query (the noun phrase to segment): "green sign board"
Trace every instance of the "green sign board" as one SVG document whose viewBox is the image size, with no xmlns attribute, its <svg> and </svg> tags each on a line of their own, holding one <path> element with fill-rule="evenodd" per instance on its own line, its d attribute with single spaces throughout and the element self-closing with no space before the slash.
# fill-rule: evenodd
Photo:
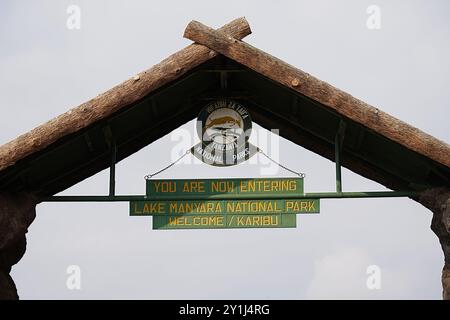
<svg viewBox="0 0 450 320">
<path fill-rule="evenodd" d="M 255 215 L 242 215 L 215 214 L 211 215 L 200 215 L 178 216 L 153 216 L 153 229 L 216 229 L 239 228 L 292 228 L 296 227 L 296 215 L 275 214 Z"/>
<path fill-rule="evenodd" d="M 281 200 L 171 200 L 158 201 L 154 200 L 144 201 L 130 201 L 130 216 L 165 216 L 169 215 L 173 216 L 190 215 L 215 215 L 219 214 L 240 215 L 282 214 L 299 214 L 320 213 L 320 203 L 319 199 L 285 199 Z"/>
<path fill-rule="evenodd" d="M 146 200 L 130 201 L 130 216 L 153 216 L 153 229 L 216 229 L 239 228 L 296 228 L 296 214 L 312 214 L 320 212 L 320 199 L 302 199 L 295 196 L 304 196 L 304 185 L 303 178 L 236 178 L 232 179 L 184 179 L 146 180 Z"/>
<path fill-rule="evenodd" d="M 217 195 L 224 195 L 228 198 L 232 199 L 238 196 L 257 196 L 272 195 L 276 194 L 278 196 L 298 194 L 300 195 L 304 194 L 303 178 L 261 178 L 247 179 L 238 178 L 234 179 L 194 179 L 152 180 L 147 180 L 146 191 L 146 197 L 149 199 L 161 200 L 162 199 L 189 199 L 197 197 L 209 197 L 213 198 Z"/>
</svg>

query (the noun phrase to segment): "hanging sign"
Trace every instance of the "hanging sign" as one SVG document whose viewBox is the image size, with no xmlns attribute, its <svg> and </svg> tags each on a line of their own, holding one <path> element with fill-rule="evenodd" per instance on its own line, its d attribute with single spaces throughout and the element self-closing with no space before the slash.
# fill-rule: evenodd
<svg viewBox="0 0 450 320">
<path fill-rule="evenodd" d="M 304 193 L 304 183 L 303 178 L 232 178 L 228 179 L 146 179 L 146 193 L 145 200 L 130 201 L 129 216 L 153 216 L 153 229 L 216 229 L 239 228 L 289 228 L 296 227 L 296 214 L 312 214 L 320 212 L 320 199 L 303 199 Z"/>
<path fill-rule="evenodd" d="M 208 197 L 210 199 L 218 198 L 223 199 L 227 198 L 232 199 L 240 197 L 253 196 L 276 195 L 280 197 L 287 195 L 304 195 L 304 183 L 303 178 L 232 178 L 230 179 L 166 179 L 162 180 L 156 179 L 152 179 L 146 180 L 146 198 L 159 200 L 164 199 L 191 199 Z"/>
<path fill-rule="evenodd" d="M 199 159 L 205 163 L 216 166 L 230 166 L 235 165 L 247 160 L 257 152 L 258 148 L 248 142 L 251 133 L 252 125 L 252 121 L 249 113 L 245 107 L 239 103 L 235 101 L 227 99 L 222 99 L 213 102 L 205 106 L 200 112 L 197 118 L 197 132 L 201 142 L 191 148 L 191 152 Z"/>
<path fill-rule="evenodd" d="M 220 215 L 212 215 L 176 216 L 153 216 L 153 229 L 219 229 L 242 228 L 296 228 L 296 216 L 294 215 L 273 214 L 259 215 L 232 215 L 222 214 Z"/>
<path fill-rule="evenodd" d="M 156 200 L 142 201 L 130 201 L 130 216 L 149 216 L 164 215 L 168 216 L 195 215 L 207 215 L 226 214 L 231 215 L 276 214 L 299 214 L 320 213 L 320 203 L 319 199 L 284 199 L 262 200 L 183 200 L 161 201 Z"/>
</svg>

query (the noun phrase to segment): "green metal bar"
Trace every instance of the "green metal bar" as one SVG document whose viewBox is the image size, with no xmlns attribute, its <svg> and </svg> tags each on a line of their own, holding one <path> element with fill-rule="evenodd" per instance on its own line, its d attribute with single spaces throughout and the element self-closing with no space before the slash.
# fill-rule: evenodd
<svg viewBox="0 0 450 320">
<path fill-rule="evenodd" d="M 306 193 L 304 198 L 313 199 L 336 198 L 334 199 L 343 198 L 374 198 L 397 197 L 411 197 L 415 196 L 419 193 L 415 191 L 372 191 L 370 192 L 342 192 L 338 193 L 334 192 L 320 193 Z"/>
<path fill-rule="evenodd" d="M 226 199 L 251 200 L 302 199 L 322 199 L 357 198 L 373 198 L 396 197 L 412 197 L 419 193 L 415 191 L 377 191 L 373 192 L 343 192 L 339 193 L 335 192 L 316 193 L 294 194 L 290 194 L 280 195 L 276 194 L 260 195 L 251 196 L 222 194 L 216 195 L 212 195 L 208 197 L 196 196 L 185 196 L 178 198 L 161 197 L 157 199 L 149 199 L 144 195 L 127 195 L 105 196 L 54 196 L 42 199 L 42 202 L 118 202 L 122 201 L 126 202 L 131 201 L 156 201 L 171 200 L 175 201 L 180 200 L 213 200 Z"/>
<path fill-rule="evenodd" d="M 342 188 L 341 171 L 340 152 L 340 134 L 338 133 L 335 138 L 335 155 L 336 175 L 336 192 L 338 193 L 342 193 Z"/>
<path fill-rule="evenodd" d="M 142 200 L 146 200 L 145 195 L 123 195 L 107 196 L 109 195 L 101 196 L 97 196 L 81 195 L 79 196 L 54 196 L 42 199 L 42 202 L 124 202 Z"/>
<path fill-rule="evenodd" d="M 335 153 L 336 175 L 336 192 L 338 193 L 342 193 L 342 185 L 341 164 L 341 154 L 342 146 L 345 134 L 346 124 L 341 118 L 339 125 L 335 138 Z"/>
<path fill-rule="evenodd" d="M 109 188 L 109 195 L 110 197 L 115 195 L 115 169 L 117 153 L 117 147 L 115 142 L 114 139 L 111 143 L 111 155 L 110 174 L 110 178 L 109 176 L 110 181 Z"/>
</svg>

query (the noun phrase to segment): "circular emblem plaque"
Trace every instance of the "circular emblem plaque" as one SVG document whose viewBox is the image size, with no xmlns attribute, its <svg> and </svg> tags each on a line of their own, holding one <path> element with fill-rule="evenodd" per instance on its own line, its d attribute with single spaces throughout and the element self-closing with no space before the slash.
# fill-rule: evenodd
<svg viewBox="0 0 450 320">
<path fill-rule="evenodd" d="M 212 165 L 221 166 L 229 166 L 234 165 L 246 160 L 255 153 L 256 147 L 251 146 L 248 142 L 251 133 L 252 125 L 252 121 L 249 113 L 245 107 L 236 101 L 225 99 L 221 99 L 208 104 L 200 112 L 197 119 L 197 130 L 201 143 L 193 148 L 193 153 L 204 162 Z"/>
</svg>

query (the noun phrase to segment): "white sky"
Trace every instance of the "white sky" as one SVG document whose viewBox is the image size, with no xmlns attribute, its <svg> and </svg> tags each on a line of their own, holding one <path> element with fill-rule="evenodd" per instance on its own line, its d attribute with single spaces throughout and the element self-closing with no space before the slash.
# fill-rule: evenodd
<svg viewBox="0 0 450 320">
<path fill-rule="evenodd" d="M 285 1 L 281 4 L 277 1 L 76 1 L 1 1 L 0 7 L 0 145 L 89 99 L 156 63 L 191 42 L 181 37 L 188 22 L 194 18 L 214 28 L 240 16 L 246 16 L 254 32 L 246 41 L 445 141 L 450 141 L 448 124 L 450 60 L 449 1 Z M 128 217 L 128 203 L 45 203 L 38 205 L 36 219 L 29 229 L 27 253 L 12 271 L 21 299 L 59 298 L 64 299 L 130 299 L 313 299 L 317 298 L 406 299 L 440 299 L 443 255 L 437 238 L 430 229 L 431 213 L 419 204 L 407 199 L 352 199 L 348 200 L 322 200 L 320 215 L 298 216 L 296 229 L 153 231 L 150 218 Z M 168 164 L 176 151 L 180 149 L 180 132 L 190 132 L 195 137 L 194 123 L 190 122 L 176 135 L 168 135 L 120 163 L 117 169 L 117 192 L 123 194 L 144 194 L 143 176 Z M 306 173 L 305 191 L 332 191 L 334 187 L 334 163 L 280 138 L 279 151 L 280 161 L 292 168 Z M 219 169 L 196 163 L 177 165 L 160 178 L 258 177 L 268 168 L 267 162 Z M 69 189 L 63 194 L 106 194 L 108 172 L 104 171 Z M 344 170 L 343 177 L 344 191 L 385 190 L 382 186 Z M 68 30 L 66 7 L 72 3 L 81 7 L 81 30 Z M 369 30 L 366 26 L 367 6 L 377 4 L 381 10 L 381 30 Z M 66 286 L 68 265 L 78 265 L 81 269 L 81 290 L 69 290 Z M 381 290 L 369 290 L 366 286 L 368 265 L 378 265 L 381 270 Z M 254 139 L 265 133 L 256 129 Z"/>
</svg>

